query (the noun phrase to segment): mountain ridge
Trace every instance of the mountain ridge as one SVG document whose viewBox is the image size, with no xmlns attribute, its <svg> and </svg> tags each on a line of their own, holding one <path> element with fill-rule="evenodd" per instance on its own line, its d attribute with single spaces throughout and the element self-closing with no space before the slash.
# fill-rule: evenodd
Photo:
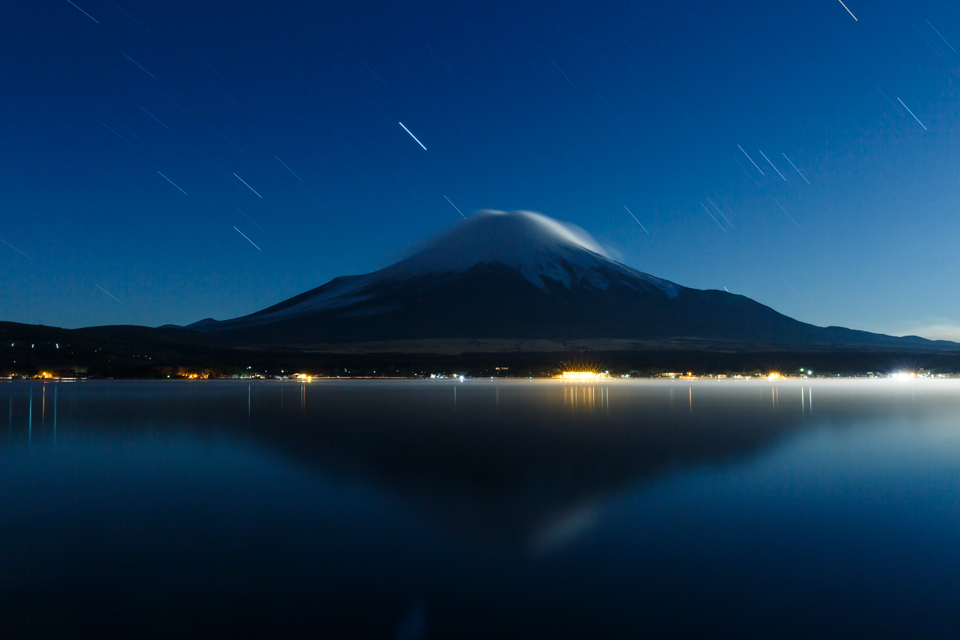
<svg viewBox="0 0 960 640">
<path fill-rule="evenodd" d="M 187 327 L 194 331 L 213 334 L 230 343 L 249 346 L 298 345 L 299 349 L 323 344 L 475 339 L 516 341 L 623 340 L 652 343 L 665 340 L 709 341 L 735 345 L 804 346 L 809 348 L 857 346 L 959 350 L 959 344 L 914 337 L 897 337 L 838 327 L 821 327 L 797 321 L 745 296 L 724 291 L 692 289 L 617 263 L 584 230 L 529 211 L 504 212 L 485 210 L 437 236 L 407 258 L 374 273 L 334 278 L 330 282 L 251 314 L 222 321 L 207 319 Z"/>
</svg>

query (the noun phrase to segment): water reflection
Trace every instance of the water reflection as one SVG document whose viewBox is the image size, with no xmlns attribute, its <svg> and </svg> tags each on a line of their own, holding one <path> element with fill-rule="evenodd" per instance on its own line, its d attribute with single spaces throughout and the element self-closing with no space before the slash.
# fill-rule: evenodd
<svg viewBox="0 0 960 640">
<path fill-rule="evenodd" d="M 956 636 L 944 613 L 959 589 L 960 562 L 954 547 L 960 459 L 956 417 L 960 412 L 960 384 L 772 382 L 768 383 L 483 381 L 375 381 L 0 384 L 0 403 L 8 406 L 8 437 L 0 452 L 0 615 L 35 631 L 67 621 L 96 619 L 97 630 L 114 630 L 115 619 L 89 612 L 121 610 L 134 630 L 157 623 L 167 637 L 183 635 L 177 624 L 213 620 L 242 636 L 248 620 L 267 620 L 261 634 L 316 636 L 318 615 L 329 622 L 330 635 L 380 637 L 636 637 L 637 633 L 773 637 L 787 621 L 810 637 L 830 635 L 831 623 L 856 609 L 860 620 L 879 620 L 903 637 Z M 63 608 L 63 593 L 83 593 L 85 605 Z M 898 618 L 894 604 L 907 598 L 911 614 Z M 704 615 L 689 615 L 692 601 Z"/>
<path fill-rule="evenodd" d="M 588 384 L 563 382 L 563 394 L 564 407 L 569 411 L 575 413 L 593 413 L 600 412 L 609 416 L 609 387 L 604 387 Z"/>
<path fill-rule="evenodd" d="M 15 408 L 24 413 L 23 435 L 29 448 L 33 445 L 35 433 L 34 424 L 34 418 L 35 392 L 39 397 L 39 413 L 38 436 L 44 436 L 47 428 L 46 416 L 48 409 L 48 394 L 53 397 L 49 400 L 52 422 L 52 428 L 50 434 L 52 444 L 56 444 L 58 423 L 59 385 L 53 384 L 7 384 L 5 390 L 0 386 L 0 391 L 6 391 L 6 401 L 8 412 L 7 442 L 13 442 L 17 433 L 15 429 Z M 53 388 L 48 390 L 48 386 Z"/>
<path fill-rule="evenodd" d="M 421 512 L 472 539 L 544 549 L 578 531 L 608 496 L 651 480 L 671 470 L 743 459 L 812 424 L 812 386 L 783 383 L 753 387 L 749 384 L 632 383 L 572 384 L 549 381 L 387 382 L 316 381 L 312 383 L 264 383 L 239 385 L 228 383 L 88 383 L 64 389 L 71 406 L 60 429 L 62 439 L 84 432 L 101 434 L 157 429 L 222 432 L 277 452 L 328 477 L 364 477 L 405 500 Z M 48 390 L 41 386 L 41 440 L 33 430 L 33 396 L 37 385 L 9 385 L 8 392 L 8 439 L 15 439 L 14 420 L 19 397 L 26 401 L 27 444 L 56 443 L 59 388 L 52 388 L 53 431 L 47 435 L 44 420 Z M 854 407 L 847 401 L 828 406 L 823 418 L 849 413 L 883 413 L 897 397 L 882 389 L 867 389 Z M 299 394 L 298 412 L 288 412 L 285 397 L 290 391 Z M 238 408 L 242 407 L 244 428 L 237 430 Z"/>
</svg>

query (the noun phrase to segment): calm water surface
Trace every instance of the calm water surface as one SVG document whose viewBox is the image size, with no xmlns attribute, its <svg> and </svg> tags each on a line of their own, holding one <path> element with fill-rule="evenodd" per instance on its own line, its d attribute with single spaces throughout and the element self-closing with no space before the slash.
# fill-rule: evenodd
<svg viewBox="0 0 960 640">
<path fill-rule="evenodd" d="M 0 384 L 0 638 L 157 638 L 210 637 L 341 638 L 512 638 L 773 637 L 960 638 L 960 383 L 951 381 L 641 382 L 566 384 L 555 381 L 346 381 L 270 382 Z"/>
</svg>

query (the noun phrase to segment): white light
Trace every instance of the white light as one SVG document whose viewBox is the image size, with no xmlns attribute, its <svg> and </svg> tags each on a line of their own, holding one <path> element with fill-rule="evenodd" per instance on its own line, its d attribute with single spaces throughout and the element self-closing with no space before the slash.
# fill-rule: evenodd
<svg viewBox="0 0 960 640">
<path fill-rule="evenodd" d="M 601 375 L 597 373 L 589 371 L 564 371 L 561 377 L 564 379 L 595 379 L 601 377 Z"/>
<path fill-rule="evenodd" d="M 426 152 L 427 149 L 412 133 L 402 122 L 399 122 L 400 126 L 423 148 Z"/>
</svg>

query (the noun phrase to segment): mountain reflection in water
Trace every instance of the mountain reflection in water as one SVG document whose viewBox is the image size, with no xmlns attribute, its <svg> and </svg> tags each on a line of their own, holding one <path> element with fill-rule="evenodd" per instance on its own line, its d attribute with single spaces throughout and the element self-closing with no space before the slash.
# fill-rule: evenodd
<svg viewBox="0 0 960 640">
<path fill-rule="evenodd" d="M 708 634 L 745 636 L 868 635 L 879 628 L 905 635 L 951 634 L 960 628 L 951 604 L 959 593 L 957 538 L 960 385 L 950 381 L 908 382 L 504 381 L 500 380 L 376 381 L 322 380 L 311 383 L 267 382 L 9 384 L 0 388 L 7 433 L 0 450 L 0 617 L 17 634 L 101 636 L 151 628 L 161 635 L 306 635 L 378 637 L 558 637 Z"/>
</svg>

